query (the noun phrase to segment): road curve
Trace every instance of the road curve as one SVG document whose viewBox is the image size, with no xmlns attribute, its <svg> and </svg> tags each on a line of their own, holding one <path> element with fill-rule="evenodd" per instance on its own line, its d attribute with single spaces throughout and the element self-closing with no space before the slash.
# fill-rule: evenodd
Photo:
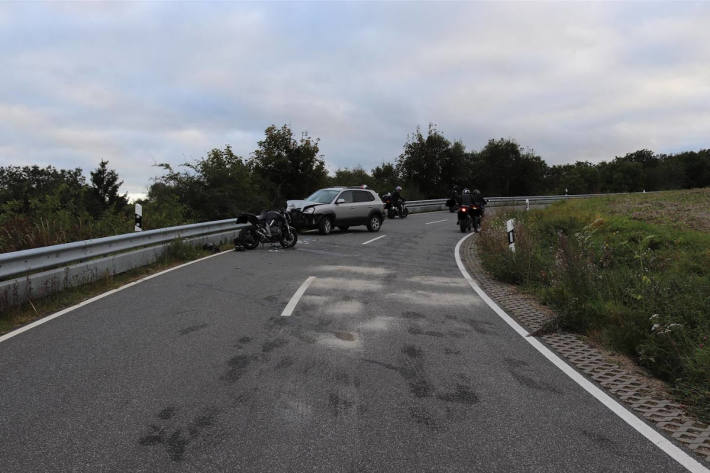
<svg viewBox="0 0 710 473">
<path fill-rule="evenodd" d="M 386 221 L 379 235 L 355 228 L 345 234 L 303 234 L 295 251 L 265 247 L 250 252 L 226 253 L 149 280 L 79 308 L 0 344 L 0 472 L 180 471 L 281 472 L 679 472 L 685 470 L 582 389 L 525 342 L 472 291 L 457 268 L 452 249 L 460 238 L 453 213 L 414 214 L 404 220 Z M 287 318 L 281 315 L 299 288 L 313 276 Z"/>
</svg>

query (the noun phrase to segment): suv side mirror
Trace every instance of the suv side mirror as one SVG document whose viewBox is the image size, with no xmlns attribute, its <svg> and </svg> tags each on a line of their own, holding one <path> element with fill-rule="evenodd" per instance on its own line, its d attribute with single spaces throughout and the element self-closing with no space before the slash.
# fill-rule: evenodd
<svg viewBox="0 0 710 473">
<path fill-rule="evenodd" d="M 339 198 L 338 200 L 337 198 L 336 204 L 340 204 L 345 203 L 345 199 L 343 198 Z"/>
</svg>

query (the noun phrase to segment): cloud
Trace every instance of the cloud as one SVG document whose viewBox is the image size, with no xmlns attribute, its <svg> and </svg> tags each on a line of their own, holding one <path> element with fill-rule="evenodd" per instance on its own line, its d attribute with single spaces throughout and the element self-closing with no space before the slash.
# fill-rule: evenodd
<svg viewBox="0 0 710 473">
<path fill-rule="evenodd" d="M 710 28 L 710 6 L 702 4 L 514 3 L 261 4 L 197 3 L 89 3 L 0 5 L 0 53 L 9 73 L 0 77 L 0 165 L 33 163 L 90 169 L 106 158 L 126 182 L 122 190 L 139 195 L 159 171 L 152 164 L 165 161 L 176 165 L 205 155 L 212 148 L 231 144 L 236 153 L 247 157 L 270 124 L 289 124 L 297 136 L 304 130 L 319 138 L 329 169 L 362 165 L 366 170 L 397 157 L 408 134 L 434 121 L 449 138 L 462 140 L 469 148 L 480 149 L 489 138 L 510 137 L 541 154 L 549 163 L 608 159 L 646 146 L 662 152 L 706 146 L 710 130 Z"/>
</svg>

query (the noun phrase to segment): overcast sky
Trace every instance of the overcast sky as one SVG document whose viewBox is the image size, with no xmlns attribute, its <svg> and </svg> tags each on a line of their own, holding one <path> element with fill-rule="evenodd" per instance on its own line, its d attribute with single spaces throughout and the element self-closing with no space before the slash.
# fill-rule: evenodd
<svg viewBox="0 0 710 473">
<path fill-rule="evenodd" d="M 151 165 L 162 162 L 178 164 L 204 156 L 209 149 L 231 144 L 236 153 L 248 158 L 268 125 L 288 123 L 298 137 L 303 130 L 319 139 L 329 170 L 360 165 L 368 169 L 398 156 L 409 133 L 433 121 L 449 139 L 462 141 L 468 149 L 481 149 L 489 138 L 509 137 L 540 154 L 550 164 L 587 160 L 595 162 L 643 148 L 671 152 L 710 147 L 710 3 L 204 3 L 200 2 L 100 3 L 0 3 L 0 165 L 48 165 L 89 170 L 106 158 L 124 180 L 123 192 L 143 193 L 159 170 Z"/>
</svg>

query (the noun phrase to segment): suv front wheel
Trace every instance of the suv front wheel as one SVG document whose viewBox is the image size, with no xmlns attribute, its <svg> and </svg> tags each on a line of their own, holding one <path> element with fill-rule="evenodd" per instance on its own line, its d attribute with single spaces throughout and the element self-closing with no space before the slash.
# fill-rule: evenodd
<svg viewBox="0 0 710 473">
<path fill-rule="evenodd" d="M 380 230 L 382 221 L 381 217 L 377 215 L 371 215 L 368 222 L 367 227 L 370 232 L 377 232 Z"/>
<path fill-rule="evenodd" d="M 327 235 L 331 233 L 333 225 L 332 224 L 332 220 L 328 217 L 323 217 L 320 222 L 319 225 L 319 230 L 320 234 L 325 235 Z"/>
</svg>

